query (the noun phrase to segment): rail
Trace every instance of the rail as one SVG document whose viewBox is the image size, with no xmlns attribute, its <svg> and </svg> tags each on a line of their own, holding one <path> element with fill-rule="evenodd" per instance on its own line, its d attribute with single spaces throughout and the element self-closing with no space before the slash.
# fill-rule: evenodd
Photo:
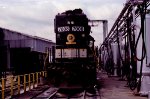
<svg viewBox="0 0 150 99">
<path fill-rule="evenodd" d="M 42 84 L 42 79 L 40 78 L 46 78 L 47 76 L 47 72 L 45 71 L 40 71 L 42 72 L 37 72 L 28 74 L 13 76 L 14 75 L 8 76 L 5 78 L 1 78 L 0 81 L 0 98 L 3 99 L 8 98 L 8 97 L 10 98 L 14 96 L 12 95 L 16 95 L 21 94 L 27 91 L 29 91 L 34 88 L 41 84 Z"/>
</svg>

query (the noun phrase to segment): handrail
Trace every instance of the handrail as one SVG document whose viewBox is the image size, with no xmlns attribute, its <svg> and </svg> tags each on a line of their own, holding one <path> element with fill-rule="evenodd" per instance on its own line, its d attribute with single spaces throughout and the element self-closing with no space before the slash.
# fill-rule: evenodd
<svg viewBox="0 0 150 99">
<path fill-rule="evenodd" d="M 8 77 L 4 78 L 0 78 L 0 97 L 1 99 L 5 99 L 7 97 L 12 97 L 14 95 L 20 94 L 32 89 L 41 84 L 41 79 L 39 78 L 43 77 L 46 78 L 47 76 L 47 72 L 45 71 L 40 71 L 42 72 L 38 72 L 27 74 L 14 76 L 12 75 Z"/>
</svg>

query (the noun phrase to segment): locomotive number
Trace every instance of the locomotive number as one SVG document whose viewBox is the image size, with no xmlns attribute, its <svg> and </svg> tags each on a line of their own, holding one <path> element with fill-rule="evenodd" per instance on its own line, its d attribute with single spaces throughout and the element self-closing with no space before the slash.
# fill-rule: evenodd
<svg viewBox="0 0 150 99">
<path fill-rule="evenodd" d="M 84 31 L 84 27 L 80 26 L 73 26 L 72 29 L 72 31 Z"/>
<path fill-rule="evenodd" d="M 76 31 L 80 32 L 84 31 L 84 27 L 82 26 L 72 26 L 71 28 L 68 26 L 61 26 L 63 27 L 59 27 L 57 28 L 58 32 L 69 32 L 70 30 L 75 32 Z"/>
<path fill-rule="evenodd" d="M 62 27 L 58 27 L 58 32 L 65 32 L 70 31 L 70 27 L 68 26 L 64 26 Z"/>
</svg>

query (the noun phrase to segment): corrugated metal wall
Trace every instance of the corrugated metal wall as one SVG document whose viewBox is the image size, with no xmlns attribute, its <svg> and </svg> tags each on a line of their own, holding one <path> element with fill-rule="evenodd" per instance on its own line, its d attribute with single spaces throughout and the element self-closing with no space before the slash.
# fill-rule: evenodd
<svg viewBox="0 0 150 99">
<path fill-rule="evenodd" d="M 6 69 L 10 69 L 13 68 L 13 70 L 17 73 L 15 74 L 27 73 L 41 70 L 43 68 L 44 62 L 44 58 L 46 54 L 46 49 L 48 48 L 50 49 L 56 44 L 49 40 L 38 37 L 27 35 L 17 32 L 6 29 L 0 28 L 0 75 L 2 71 L 6 71 Z"/>
<path fill-rule="evenodd" d="M 23 34 L 16 32 L 15 32 L 8 30 L 4 30 L 6 29 L 3 30 L 4 34 L 4 39 L 5 41 L 9 41 L 10 48 L 19 48 L 26 47 L 30 47 L 32 51 L 35 51 L 43 53 L 45 52 L 45 50 L 47 47 L 50 48 L 55 45 L 54 44 L 51 40 L 49 40 L 33 36 L 31 36 Z"/>
</svg>

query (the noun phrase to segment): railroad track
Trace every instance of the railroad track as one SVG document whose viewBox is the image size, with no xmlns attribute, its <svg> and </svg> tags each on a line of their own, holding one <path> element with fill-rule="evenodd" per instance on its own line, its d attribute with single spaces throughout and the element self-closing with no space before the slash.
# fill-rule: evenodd
<svg viewBox="0 0 150 99">
<path fill-rule="evenodd" d="M 50 88 L 42 93 L 41 93 L 35 97 L 31 99 L 101 99 L 101 96 L 99 90 L 95 89 L 85 89 L 87 90 L 76 88 L 78 89 L 67 89 L 53 88 L 52 87 Z"/>
</svg>

